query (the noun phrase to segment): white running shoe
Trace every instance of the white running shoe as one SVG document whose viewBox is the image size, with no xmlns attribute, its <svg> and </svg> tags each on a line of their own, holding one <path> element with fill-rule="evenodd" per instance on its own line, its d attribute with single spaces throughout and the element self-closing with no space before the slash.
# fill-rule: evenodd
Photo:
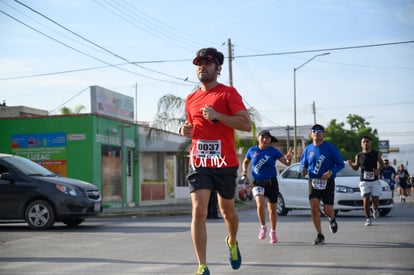
<svg viewBox="0 0 414 275">
<path fill-rule="evenodd" d="M 373 218 L 376 219 L 380 217 L 380 214 L 378 208 L 374 209 L 373 210 Z"/>
</svg>

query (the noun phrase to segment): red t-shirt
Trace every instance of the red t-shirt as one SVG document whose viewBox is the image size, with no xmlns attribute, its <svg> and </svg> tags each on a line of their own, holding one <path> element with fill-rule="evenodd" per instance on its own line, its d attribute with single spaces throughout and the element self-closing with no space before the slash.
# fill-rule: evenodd
<svg viewBox="0 0 414 275">
<path fill-rule="evenodd" d="M 210 104 L 215 111 L 228 115 L 233 115 L 241 110 L 247 110 L 242 101 L 242 98 L 235 88 L 219 84 L 211 90 L 207 91 L 203 91 L 199 88 L 194 92 L 188 95 L 186 99 L 186 111 L 188 121 L 193 125 L 192 140 L 192 144 L 190 150 L 190 165 L 197 167 L 220 168 L 234 167 L 239 165 L 235 150 L 234 139 L 234 129 L 225 125 L 219 121 L 215 122 L 208 120 L 204 118 L 200 109 Z"/>
</svg>

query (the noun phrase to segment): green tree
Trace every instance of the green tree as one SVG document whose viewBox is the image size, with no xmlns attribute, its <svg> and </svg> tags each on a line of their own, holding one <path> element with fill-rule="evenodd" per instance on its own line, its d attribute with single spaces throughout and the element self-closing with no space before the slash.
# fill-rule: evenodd
<svg viewBox="0 0 414 275">
<path fill-rule="evenodd" d="M 346 121 L 350 129 L 345 129 L 345 123 L 343 122 L 338 123 L 336 119 L 331 120 L 325 129 L 326 133 L 325 140 L 330 142 L 334 144 L 339 150 L 345 160 L 350 159 L 354 159 L 355 154 L 361 151 L 361 143 L 360 143 L 362 136 L 367 136 L 371 137 L 372 141 L 372 147 L 374 150 L 378 150 L 379 139 L 377 130 L 371 128 L 369 123 L 362 117 L 358 115 L 354 114 L 349 114 Z M 308 143 L 312 142 L 312 138 L 309 138 Z"/>
<path fill-rule="evenodd" d="M 81 113 L 82 110 L 86 108 L 85 107 L 84 105 L 76 105 L 73 110 L 70 108 L 65 106 L 63 107 L 59 110 L 62 115 L 74 114 L 78 114 Z"/>
<path fill-rule="evenodd" d="M 352 155 L 352 159 L 355 155 L 355 154 L 361 151 L 361 139 L 363 136 L 367 136 L 371 137 L 372 141 L 372 147 L 374 150 L 378 150 L 379 143 L 378 132 L 377 130 L 370 127 L 370 123 L 366 121 L 366 119 L 358 115 L 354 114 L 349 114 L 347 117 L 347 123 L 351 126 L 350 134 L 353 138 L 353 145 L 351 148 L 350 152 Z"/>
</svg>

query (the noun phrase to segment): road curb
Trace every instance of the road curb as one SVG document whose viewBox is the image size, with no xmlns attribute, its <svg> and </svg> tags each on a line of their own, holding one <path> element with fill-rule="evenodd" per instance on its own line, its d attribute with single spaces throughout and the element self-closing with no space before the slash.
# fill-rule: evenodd
<svg viewBox="0 0 414 275">
<path fill-rule="evenodd" d="M 179 205 L 173 204 L 168 205 L 148 206 L 129 208 L 122 208 L 104 209 L 102 213 L 97 216 L 97 218 L 122 218 L 141 217 L 164 216 L 170 216 L 191 215 L 191 204 Z M 236 201 L 236 207 L 237 211 L 255 208 L 256 206 L 254 201 Z"/>
</svg>

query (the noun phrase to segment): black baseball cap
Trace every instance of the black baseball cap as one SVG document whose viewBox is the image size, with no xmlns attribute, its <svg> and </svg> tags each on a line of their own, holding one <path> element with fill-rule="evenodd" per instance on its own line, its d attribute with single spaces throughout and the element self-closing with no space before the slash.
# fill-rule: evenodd
<svg viewBox="0 0 414 275">
<path fill-rule="evenodd" d="M 270 137 L 271 141 L 271 143 L 279 142 L 278 141 L 278 139 L 272 135 L 271 134 L 269 130 L 263 130 L 259 132 L 258 136 L 266 136 Z"/>
<path fill-rule="evenodd" d="M 222 65 L 224 60 L 224 55 L 220 52 L 216 50 L 218 49 L 212 48 L 204 48 L 197 51 L 196 56 L 193 60 L 193 64 L 196 65 L 197 65 L 198 62 L 203 59 L 206 59 L 218 65 Z"/>
<path fill-rule="evenodd" d="M 318 124 L 314 124 L 311 129 L 312 130 L 320 130 L 325 131 L 324 127 L 322 125 Z"/>
</svg>

